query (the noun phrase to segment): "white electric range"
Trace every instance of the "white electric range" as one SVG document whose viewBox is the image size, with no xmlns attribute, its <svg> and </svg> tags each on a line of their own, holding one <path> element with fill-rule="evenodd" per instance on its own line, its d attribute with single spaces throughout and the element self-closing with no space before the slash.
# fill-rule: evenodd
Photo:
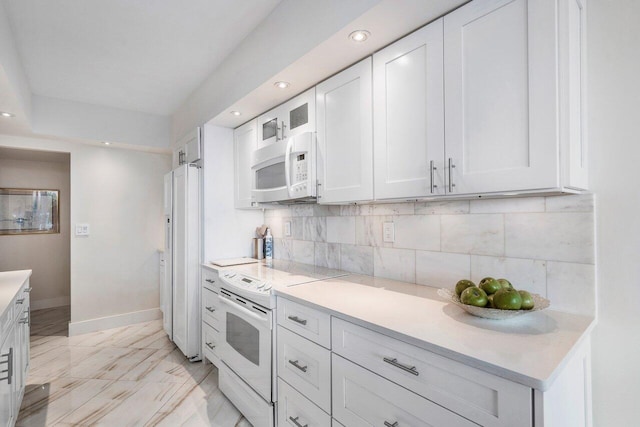
<svg viewBox="0 0 640 427">
<path fill-rule="evenodd" d="M 345 276 L 349 274 L 343 271 L 279 260 L 274 260 L 270 263 L 254 264 L 220 271 L 217 291 L 221 309 L 221 332 L 220 357 L 224 365 L 219 374 L 220 389 L 255 427 L 273 427 L 275 420 L 275 405 L 277 401 L 275 351 L 276 347 L 275 320 L 276 300 L 272 290 L 282 287 L 288 287 Z"/>
</svg>

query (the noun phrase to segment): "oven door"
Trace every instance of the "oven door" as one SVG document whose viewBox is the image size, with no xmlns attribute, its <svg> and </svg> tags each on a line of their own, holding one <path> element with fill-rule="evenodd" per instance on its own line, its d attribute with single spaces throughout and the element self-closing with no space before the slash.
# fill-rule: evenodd
<svg viewBox="0 0 640 427">
<path fill-rule="evenodd" d="M 272 328 L 273 322 L 272 311 L 253 303 L 222 288 L 218 297 L 221 304 L 221 341 L 220 358 L 228 366 L 250 386 L 268 402 L 272 402 Z"/>
</svg>

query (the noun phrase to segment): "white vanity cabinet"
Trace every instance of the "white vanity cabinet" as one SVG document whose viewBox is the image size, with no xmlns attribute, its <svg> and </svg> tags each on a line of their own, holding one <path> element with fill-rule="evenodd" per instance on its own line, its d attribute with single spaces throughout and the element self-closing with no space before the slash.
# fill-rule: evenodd
<svg viewBox="0 0 640 427">
<path fill-rule="evenodd" d="M 373 55 L 373 106 L 375 199 L 416 198 L 444 194 L 442 179 L 444 151 L 443 50 L 443 20 L 439 19 L 401 39 Z"/>
<path fill-rule="evenodd" d="M 444 17 L 445 151 L 446 191 L 450 194 L 467 194 L 544 189 L 587 188 L 585 156 L 581 126 L 583 89 L 582 74 L 584 12 L 581 0 L 511 0 L 489 1 L 472 1 Z"/>
<path fill-rule="evenodd" d="M 305 91 L 286 102 L 263 114 L 257 118 L 257 149 L 262 148 L 280 140 L 305 132 L 316 132 L 316 124 L 315 87 Z"/>
<path fill-rule="evenodd" d="M 202 267 L 202 353 L 205 359 L 220 367 L 219 344 L 221 343 L 220 328 L 220 309 L 218 300 L 219 282 L 218 272 L 204 267 Z"/>
<path fill-rule="evenodd" d="M 235 208 L 256 208 L 257 204 L 252 197 L 253 183 L 254 180 L 251 168 L 251 159 L 254 151 L 256 150 L 258 138 L 257 131 L 257 118 L 233 130 L 234 132 L 234 202 Z"/>
<path fill-rule="evenodd" d="M 24 393 L 29 368 L 30 346 L 30 314 L 29 281 L 30 271 L 18 271 L 14 272 L 0 273 L 0 286 L 13 289 L 14 295 L 12 300 L 4 302 L 6 308 L 0 317 L 0 426 L 11 426 L 15 425 Z M 4 279 L 5 275 L 10 275 L 13 283 L 6 283 Z"/>
<path fill-rule="evenodd" d="M 372 106 L 372 61 L 369 57 L 321 83 L 316 86 L 317 144 L 318 203 L 344 203 L 373 200 L 373 151 Z"/>
</svg>

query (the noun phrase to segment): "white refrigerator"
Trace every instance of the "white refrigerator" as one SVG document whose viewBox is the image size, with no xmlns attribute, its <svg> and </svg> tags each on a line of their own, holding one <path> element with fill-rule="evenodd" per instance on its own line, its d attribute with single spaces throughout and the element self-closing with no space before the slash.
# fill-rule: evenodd
<svg viewBox="0 0 640 427">
<path fill-rule="evenodd" d="M 187 357 L 193 360 L 200 360 L 201 323 L 200 310 L 200 294 L 201 232 L 200 228 L 201 196 L 200 171 L 195 164 L 186 164 L 178 167 L 166 175 L 164 180 L 165 248 L 165 275 L 164 286 L 161 290 L 161 304 L 164 328 L 169 337 Z"/>
</svg>

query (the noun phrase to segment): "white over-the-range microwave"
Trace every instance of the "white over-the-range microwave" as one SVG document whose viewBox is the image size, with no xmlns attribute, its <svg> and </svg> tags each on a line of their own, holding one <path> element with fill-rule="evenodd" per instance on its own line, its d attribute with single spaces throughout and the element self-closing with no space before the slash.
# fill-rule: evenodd
<svg viewBox="0 0 640 427">
<path fill-rule="evenodd" d="M 314 132 L 304 132 L 287 138 L 281 139 L 255 151 L 252 156 L 251 169 L 253 185 L 252 194 L 254 200 L 259 203 L 280 203 L 284 204 L 303 203 L 311 203 L 316 201 L 316 138 Z"/>
</svg>

